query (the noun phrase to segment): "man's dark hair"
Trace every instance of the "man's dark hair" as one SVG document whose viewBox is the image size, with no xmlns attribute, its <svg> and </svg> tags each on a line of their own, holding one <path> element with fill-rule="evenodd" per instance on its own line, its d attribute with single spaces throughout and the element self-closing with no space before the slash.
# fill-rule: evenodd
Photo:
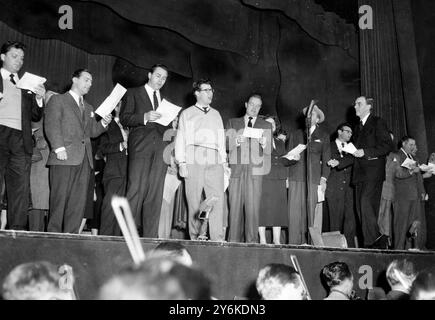
<svg viewBox="0 0 435 320">
<path fill-rule="evenodd" d="M 263 100 L 262 95 L 258 93 L 254 92 L 255 93 L 252 93 L 247 97 L 246 102 L 249 102 L 250 99 L 254 97 L 260 99 L 262 102 Z"/>
<path fill-rule="evenodd" d="M 72 77 L 73 78 L 80 78 L 80 77 L 84 71 L 85 72 L 86 72 L 90 74 L 92 73 L 87 69 L 85 68 L 80 68 L 82 69 L 78 69 L 73 72 Z"/>
<path fill-rule="evenodd" d="M 421 291 L 431 292 L 435 292 L 435 273 L 433 269 L 433 268 L 430 270 L 425 270 L 419 273 L 414 281 L 410 292 L 411 300 L 417 300 Z"/>
<path fill-rule="evenodd" d="M 343 262 L 333 262 L 323 267 L 322 272 L 322 277 L 323 275 L 325 281 L 329 288 L 339 285 L 346 279 L 350 279 L 352 278 L 352 274 L 347 264 Z"/>
<path fill-rule="evenodd" d="M 399 143 L 399 147 L 403 148 L 402 147 L 404 146 L 405 142 L 409 141 L 410 140 L 416 140 L 413 137 L 409 136 L 405 136 L 403 137 L 402 137 Z"/>
<path fill-rule="evenodd" d="M 25 51 L 26 46 L 22 43 L 17 41 L 7 41 L 7 42 L 3 44 L 0 50 L 0 54 L 5 54 L 12 48 L 20 49 L 24 51 Z"/>
<path fill-rule="evenodd" d="M 337 133 L 338 131 L 338 130 L 343 131 L 344 127 L 348 127 L 348 128 L 352 129 L 352 127 L 349 123 L 345 122 L 346 123 L 341 123 L 337 128 Z"/>
<path fill-rule="evenodd" d="M 166 241 L 159 244 L 158 244 L 154 250 L 168 251 L 175 252 L 181 254 L 183 253 L 183 249 L 187 251 L 186 247 L 182 244 L 178 242 L 170 241 Z"/>
<path fill-rule="evenodd" d="M 205 78 L 198 80 L 193 83 L 193 93 L 201 90 L 201 85 L 206 84 L 212 86 L 212 83 L 210 79 L 206 79 Z"/>
<path fill-rule="evenodd" d="M 165 71 L 169 73 L 169 70 L 167 66 L 163 64 L 154 64 L 154 65 L 150 67 L 150 71 L 148 71 L 152 74 L 154 73 L 157 68 L 161 68 L 165 70 Z"/>
</svg>

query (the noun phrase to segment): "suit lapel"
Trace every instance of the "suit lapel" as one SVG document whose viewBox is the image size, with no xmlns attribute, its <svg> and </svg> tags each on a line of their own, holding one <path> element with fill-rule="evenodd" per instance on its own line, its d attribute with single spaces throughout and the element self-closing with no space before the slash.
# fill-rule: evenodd
<svg viewBox="0 0 435 320">
<path fill-rule="evenodd" d="M 144 86 L 143 85 L 140 89 L 139 94 L 145 105 L 146 106 L 150 106 L 151 108 L 151 110 L 153 110 L 152 103 L 148 95 Z"/>
</svg>

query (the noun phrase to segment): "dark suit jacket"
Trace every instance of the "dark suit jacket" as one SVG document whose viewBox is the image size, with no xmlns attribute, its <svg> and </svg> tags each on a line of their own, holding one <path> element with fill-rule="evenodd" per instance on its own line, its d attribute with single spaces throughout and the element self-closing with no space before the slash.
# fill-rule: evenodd
<svg viewBox="0 0 435 320">
<path fill-rule="evenodd" d="M 395 199 L 408 200 L 416 200 L 421 199 L 421 195 L 424 191 L 423 179 L 421 173 L 415 173 L 411 174 L 408 169 L 401 166 L 401 164 L 406 160 L 406 156 L 402 150 L 399 150 L 397 154 L 398 165 L 396 166 L 394 183 L 395 189 Z"/>
<path fill-rule="evenodd" d="M 393 145 L 386 124 L 384 120 L 371 114 L 362 128 L 358 125 L 354 131 L 354 138 L 356 149 L 363 149 L 365 154 L 364 158 L 355 158 L 352 182 L 355 183 L 367 181 L 384 181 L 385 177 L 385 158 L 393 149 Z"/>
<path fill-rule="evenodd" d="M 94 138 L 102 134 L 105 130 L 101 123 L 96 121 L 92 106 L 85 101 L 84 102 L 85 109 L 83 118 L 79 107 L 72 96 L 68 92 L 66 93 L 52 96 L 48 103 L 46 108 L 44 126 L 47 138 L 50 144 L 51 150 L 47 165 L 80 165 L 87 155 L 91 168 L 93 168 L 93 161 L 92 148 L 90 138 Z M 65 147 L 67 154 L 67 160 L 58 160 L 56 156 L 55 150 L 61 147 Z"/>
<path fill-rule="evenodd" d="M 341 156 L 335 140 L 331 142 L 331 154 L 330 159 L 334 159 L 339 161 L 339 165 L 337 167 L 330 169 L 330 172 L 327 183 L 327 187 L 325 195 L 329 198 L 334 196 L 335 193 L 340 190 L 343 190 L 349 186 L 351 181 L 352 167 L 354 160 L 353 155 L 343 152 Z"/>
<path fill-rule="evenodd" d="M 106 165 L 104 170 L 103 181 L 108 180 L 114 178 L 122 178 L 126 177 L 127 173 L 127 157 L 126 150 L 120 151 L 120 143 L 124 141 L 121 131 L 117 123 L 114 120 L 109 124 L 107 132 L 102 135 L 100 141 L 99 150 L 102 154 L 106 156 Z"/>
<path fill-rule="evenodd" d="M 403 292 L 395 290 L 391 290 L 386 296 L 386 299 L 389 300 L 410 300 L 410 295 Z"/>
<path fill-rule="evenodd" d="M 43 112 L 43 108 L 38 106 L 34 93 L 30 93 L 26 90 L 21 90 L 21 109 L 22 125 L 22 129 L 24 149 L 27 154 L 31 155 L 33 152 L 33 145 L 32 138 L 31 121 L 36 122 L 40 120 L 42 116 Z M 0 93 L 3 93 L 3 81 L 0 76 Z"/>
<path fill-rule="evenodd" d="M 120 121 L 123 126 L 130 128 L 128 143 L 128 147 L 129 157 L 135 158 L 138 157 L 143 157 L 147 155 L 147 146 L 153 143 L 158 142 L 165 143 L 162 138 L 164 133 L 170 127 L 161 125 L 156 123 L 148 122 L 144 126 L 144 114 L 153 110 L 152 103 L 146 91 L 144 86 L 128 89 L 126 95 L 124 103 L 121 108 L 120 117 Z"/>
<path fill-rule="evenodd" d="M 321 176 L 322 177 L 328 178 L 330 169 L 327 164 L 330 159 L 330 143 L 329 134 L 320 127 L 318 126 L 311 135 L 311 141 L 307 148 L 311 153 L 310 163 L 311 173 L 311 184 L 319 185 Z M 288 161 L 287 159 L 283 160 L 289 165 L 289 180 L 292 181 L 306 182 L 306 161 L 307 149 L 301 153 L 301 157 L 299 161 Z M 288 152 L 294 148 L 299 144 L 306 144 L 306 133 L 302 130 L 297 130 L 290 135 L 288 146 Z"/>
<path fill-rule="evenodd" d="M 227 144 L 227 149 L 229 152 L 229 162 L 231 170 L 231 178 L 239 178 L 241 174 L 244 165 L 249 165 L 252 170 L 251 172 L 254 178 L 259 178 L 270 172 L 271 136 L 272 127 L 269 122 L 257 117 L 253 127 L 257 129 L 264 129 L 264 135 L 266 138 L 266 146 L 264 150 L 258 143 L 255 145 L 254 139 L 247 139 L 238 147 L 235 142 L 237 135 L 241 135 L 245 127 L 244 117 L 239 118 L 233 118 L 229 120 L 226 128 L 228 133 Z M 254 149 L 250 149 L 250 144 L 256 147 Z M 251 151 L 255 151 L 253 155 Z"/>
</svg>

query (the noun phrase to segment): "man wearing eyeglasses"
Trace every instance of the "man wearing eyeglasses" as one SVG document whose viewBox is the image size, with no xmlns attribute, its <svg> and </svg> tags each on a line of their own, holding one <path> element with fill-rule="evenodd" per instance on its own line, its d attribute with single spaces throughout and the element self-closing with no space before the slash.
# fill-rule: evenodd
<svg viewBox="0 0 435 320">
<path fill-rule="evenodd" d="M 175 158 L 179 168 L 179 175 L 185 179 L 186 195 L 188 206 L 188 225 L 190 240 L 197 240 L 200 233 L 201 222 L 198 217 L 202 193 L 205 192 L 205 197 L 210 200 L 214 197 L 215 201 L 209 216 L 209 225 L 210 241 L 224 241 L 224 220 L 223 216 L 224 194 L 224 171 L 227 164 L 225 145 L 225 133 L 222 119 L 219 112 L 211 106 L 214 91 L 210 79 L 201 79 L 193 84 L 193 93 L 196 99 L 196 104 L 188 108 L 181 113 L 179 120 L 179 125 L 175 142 Z"/>
<path fill-rule="evenodd" d="M 355 217 L 353 195 L 354 190 L 350 183 L 351 181 L 352 166 L 354 161 L 352 156 L 343 150 L 350 140 L 352 136 L 352 131 L 351 127 L 348 123 L 344 123 L 338 126 L 336 140 L 331 142 L 331 160 L 327 161 L 331 169 L 325 194 L 329 211 L 329 217 L 330 231 L 340 231 L 345 236 L 349 247 L 354 247 L 354 238 L 356 234 Z"/>
<path fill-rule="evenodd" d="M 354 136 L 355 146 L 358 150 L 353 155 L 355 159 L 353 170 L 352 182 L 355 186 L 356 206 L 359 220 L 362 231 L 363 243 L 364 247 L 377 247 L 377 241 L 381 236 L 379 229 L 378 222 L 379 209 L 383 183 L 385 179 L 385 167 L 386 157 L 393 148 L 392 142 L 385 121 L 377 116 L 372 115 L 372 111 L 374 99 L 361 96 L 355 100 L 355 108 L 356 114 L 360 119 L 360 123 L 355 129 Z"/>
</svg>

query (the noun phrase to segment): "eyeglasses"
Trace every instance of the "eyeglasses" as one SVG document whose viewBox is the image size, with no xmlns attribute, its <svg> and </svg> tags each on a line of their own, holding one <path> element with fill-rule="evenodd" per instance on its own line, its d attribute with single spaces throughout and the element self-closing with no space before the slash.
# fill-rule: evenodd
<svg viewBox="0 0 435 320">
<path fill-rule="evenodd" d="M 202 92 L 200 91 L 210 92 L 214 93 L 214 89 L 210 88 L 206 88 L 208 89 L 201 89 L 197 91 L 199 91 Z"/>
<path fill-rule="evenodd" d="M 352 134 L 354 133 L 350 130 L 343 130 L 341 131 L 346 132 L 350 134 Z"/>
</svg>

